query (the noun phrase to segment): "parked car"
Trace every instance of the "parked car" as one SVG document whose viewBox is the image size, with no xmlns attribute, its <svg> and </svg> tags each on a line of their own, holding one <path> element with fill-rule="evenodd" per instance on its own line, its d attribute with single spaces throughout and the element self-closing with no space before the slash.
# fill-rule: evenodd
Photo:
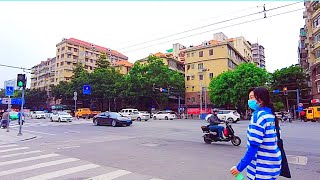
<svg viewBox="0 0 320 180">
<path fill-rule="evenodd" d="M 133 112 L 131 113 L 127 116 L 131 118 L 131 120 L 135 120 L 140 121 L 142 120 L 147 121 L 150 119 L 150 114 L 146 112 Z"/>
<path fill-rule="evenodd" d="M 46 113 L 45 115 L 44 111 L 33 111 L 31 114 L 31 119 L 41 119 L 41 118 L 45 119 L 46 117 Z"/>
<path fill-rule="evenodd" d="M 119 113 L 123 116 L 129 116 L 129 114 L 134 112 L 138 112 L 138 109 L 126 108 L 127 109 L 122 109 Z"/>
<path fill-rule="evenodd" d="M 176 118 L 177 117 L 175 112 L 173 111 L 160 111 L 154 114 L 153 115 L 153 119 L 155 120 L 159 119 L 159 120 L 161 119 L 170 120 L 168 119 L 172 120 Z"/>
<path fill-rule="evenodd" d="M 62 122 L 60 121 L 72 122 L 73 117 L 68 113 L 63 111 L 59 111 L 61 112 L 56 112 L 52 113 L 51 117 L 50 118 L 51 122 L 55 121 Z"/>
<path fill-rule="evenodd" d="M 239 121 L 240 121 L 240 114 L 235 110 L 220 110 L 219 109 L 218 114 L 219 119 L 228 121 L 229 123 L 232 122 L 230 123 L 235 123 Z M 208 122 L 209 117 L 213 114 L 208 114 L 205 118 L 206 121 Z"/>
<path fill-rule="evenodd" d="M 101 125 L 112 125 L 113 127 L 120 126 L 130 126 L 132 123 L 132 121 L 130 117 L 126 117 L 116 112 L 104 112 L 99 114 L 93 117 L 93 123 L 98 126 Z"/>
</svg>

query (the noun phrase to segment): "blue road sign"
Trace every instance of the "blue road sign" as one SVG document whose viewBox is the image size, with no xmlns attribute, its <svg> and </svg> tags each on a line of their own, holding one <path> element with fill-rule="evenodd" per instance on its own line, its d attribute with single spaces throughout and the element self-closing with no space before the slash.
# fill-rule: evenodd
<svg viewBox="0 0 320 180">
<path fill-rule="evenodd" d="M 11 104 L 14 105 L 21 105 L 22 103 L 22 99 L 20 98 L 11 98 Z M 0 98 L 0 104 L 2 104 L 2 98 Z M 24 103 L 25 105 L 25 102 Z"/>
<path fill-rule="evenodd" d="M 91 89 L 90 85 L 84 85 L 83 88 L 83 94 L 86 95 L 90 95 L 91 93 Z"/>
<path fill-rule="evenodd" d="M 14 87 L 12 86 L 6 86 L 5 91 L 5 95 L 8 96 L 13 96 L 14 94 Z"/>
<path fill-rule="evenodd" d="M 273 93 L 280 93 L 280 90 L 273 90 Z"/>
</svg>

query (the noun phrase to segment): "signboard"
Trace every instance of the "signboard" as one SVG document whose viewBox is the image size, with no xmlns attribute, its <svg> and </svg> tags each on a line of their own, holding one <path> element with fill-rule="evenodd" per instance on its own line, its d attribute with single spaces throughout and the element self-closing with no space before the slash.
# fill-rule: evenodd
<svg viewBox="0 0 320 180">
<path fill-rule="evenodd" d="M 0 104 L 6 104 L 21 105 L 22 103 L 22 99 L 20 98 L 0 98 Z M 25 102 L 24 103 L 25 105 Z"/>
<path fill-rule="evenodd" d="M 1 101 L 2 99 L 1 103 L 4 104 L 11 104 L 11 98 L 2 98 Z"/>
<path fill-rule="evenodd" d="M 74 96 L 73 99 L 75 101 L 77 101 L 77 96 Z"/>
<path fill-rule="evenodd" d="M 90 95 L 91 93 L 91 87 L 88 85 L 84 85 L 83 88 L 83 94 L 86 95 Z"/>
<path fill-rule="evenodd" d="M 14 94 L 14 87 L 12 86 L 6 86 L 5 91 L 5 95 L 8 96 L 13 96 Z"/>
</svg>

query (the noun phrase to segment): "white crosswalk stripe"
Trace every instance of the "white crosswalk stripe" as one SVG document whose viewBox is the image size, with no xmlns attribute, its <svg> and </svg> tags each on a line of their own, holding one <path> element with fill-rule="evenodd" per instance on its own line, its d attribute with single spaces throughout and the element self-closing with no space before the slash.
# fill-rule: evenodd
<svg viewBox="0 0 320 180">
<path fill-rule="evenodd" d="M 146 175 L 138 174 L 129 171 L 106 166 L 103 166 L 82 160 L 77 158 L 69 157 L 55 153 L 46 153 L 40 150 L 34 150 L 28 147 L 21 147 L 16 144 L 12 144 L 8 145 L 4 145 L 0 146 L 2 152 L 6 153 L 0 156 L 0 179 L 18 179 L 31 180 L 68 179 L 84 179 L 84 177 L 88 180 L 111 180 L 124 177 L 126 179 L 130 179 L 132 175 L 134 178 L 141 177 L 140 179 L 161 180 L 161 179 L 154 178 Z M 27 151 L 17 151 L 18 149 L 23 150 L 20 148 L 29 149 L 31 150 Z"/>
<path fill-rule="evenodd" d="M 49 120 L 44 120 L 40 122 L 35 121 L 31 120 L 30 121 L 26 121 L 23 127 L 38 127 L 55 126 L 66 126 L 82 124 L 92 124 L 92 121 L 90 120 L 75 120 L 71 122 L 52 122 Z M 18 128 L 19 126 L 19 124 L 15 123 L 11 123 L 10 126 L 12 128 Z"/>
</svg>

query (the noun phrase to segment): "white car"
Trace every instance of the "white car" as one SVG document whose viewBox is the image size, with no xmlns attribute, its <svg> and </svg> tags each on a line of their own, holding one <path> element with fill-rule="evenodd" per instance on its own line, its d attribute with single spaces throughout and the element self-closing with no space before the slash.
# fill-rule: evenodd
<svg viewBox="0 0 320 180">
<path fill-rule="evenodd" d="M 42 119 L 40 118 L 46 119 L 46 113 L 45 115 L 44 111 L 33 111 L 31 114 L 31 118 L 34 119 Z"/>
<path fill-rule="evenodd" d="M 154 120 L 161 119 L 170 120 L 168 119 L 172 120 L 176 118 L 176 113 L 172 111 L 160 111 L 158 112 L 154 114 L 153 113 L 153 118 Z"/>
<path fill-rule="evenodd" d="M 73 117 L 68 113 L 66 112 L 60 111 L 62 112 L 55 112 L 52 114 L 50 118 L 51 122 L 55 121 L 62 122 L 60 121 L 72 122 Z"/>
<path fill-rule="evenodd" d="M 219 119 L 229 121 L 227 122 L 235 123 L 239 121 L 240 121 L 240 114 L 235 110 L 219 110 L 217 115 Z M 205 118 L 206 122 L 210 122 L 208 120 L 209 118 L 212 114 L 208 114 Z"/>
<path fill-rule="evenodd" d="M 122 116 L 129 117 L 129 114 L 134 112 L 138 112 L 138 109 L 134 109 L 126 108 L 128 109 L 123 109 L 118 113 L 121 114 Z"/>
<path fill-rule="evenodd" d="M 130 120 L 135 120 L 139 121 L 143 120 L 148 121 L 150 118 L 150 114 L 146 112 L 134 112 L 130 113 L 127 117 L 129 117 L 132 119 Z"/>
</svg>

